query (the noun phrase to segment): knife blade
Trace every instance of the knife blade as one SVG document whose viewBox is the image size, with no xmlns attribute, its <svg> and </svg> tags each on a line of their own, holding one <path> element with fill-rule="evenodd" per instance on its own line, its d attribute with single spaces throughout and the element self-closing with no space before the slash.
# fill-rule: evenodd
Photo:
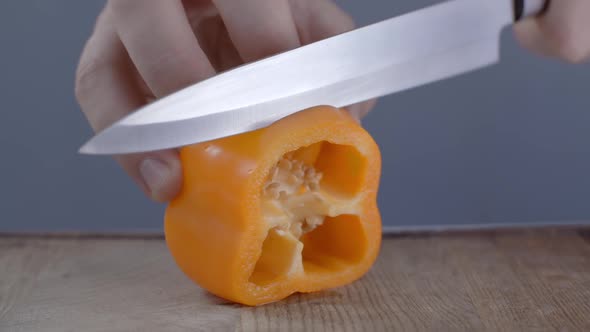
<svg viewBox="0 0 590 332">
<path fill-rule="evenodd" d="M 79 149 L 82 154 L 124 154 L 174 148 L 258 129 L 295 112 L 318 105 L 342 107 L 467 73 L 497 63 L 499 59 L 500 34 L 503 28 L 524 17 L 540 13 L 548 3 L 543 0 L 450 0 L 326 39 L 236 68 L 195 84 L 145 106 L 100 132 Z"/>
</svg>

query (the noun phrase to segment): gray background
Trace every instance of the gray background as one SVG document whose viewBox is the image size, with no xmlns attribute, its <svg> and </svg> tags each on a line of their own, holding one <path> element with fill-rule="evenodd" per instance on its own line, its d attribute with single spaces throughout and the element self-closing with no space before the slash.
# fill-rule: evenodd
<svg viewBox="0 0 590 332">
<path fill-rule="evenodd" d="M 588 150 L 590 119 L 590 65 L 575 66 L 537 57 L 518 47 L 510 31 L 502 35 L 502 61 L 500 65 L 471 74 L 383 98 L 364 124 L 380 144 L 383 155 L 383 176 L 379 203 L 385 224 L 403 226 L 481 223 L 517 223 L 590 220 L 590 157 Z M 0 122 L 0 208 L 1 214 L 0 231 L 71 230 L 160 230 L 164 206 L 149 202 L 110 158 L 79 156 L 76 149 L 92 134 L 73 96 L 74 71 L 83 44 L 104 1 L 46 0 L 0 1 L 0 90 L 3 116 Z M 436 1 L 384 0 L 363 1 L 341 0 L 341 4 L 363 25 L 413 10 Z"/>
</svg>

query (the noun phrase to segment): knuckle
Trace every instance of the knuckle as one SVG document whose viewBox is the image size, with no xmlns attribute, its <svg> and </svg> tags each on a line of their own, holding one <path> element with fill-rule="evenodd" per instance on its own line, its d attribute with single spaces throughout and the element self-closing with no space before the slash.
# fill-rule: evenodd
<svg viewBox="0 0 590 332">
<path fill-rule="evenodd" d="M 138 2 L 141 4 L 142 1 L 132 0 L 108 0 L 108 6 L 114 15 L 120 17 L 125 17 L 129 14 L 133 13 L 137 6 Z"/>
<path fill-rule="evenodd" d="M 336 19 L 338 23 L 339 29 L 342 32 L 346 32 L 352 30 L 356 27 L 356 23 L 352 15 L 351 15 L 346 11 L 341 8 L 338 3 L 333 0 L 322 0 L 329 10 L 327 11 L 332 14 Z"/>
<path fill-rule="evenodd" d="M 93 59 L 83 56 L 78 67 L 76 71 L 75 78 L 75 96 L 78 102 L 83 105 L 89 94 L 93 89 L 95 85 L 96 79 L 95 80 L 96 75 L 101 69 L 105 65 Z"/>
<path fill-rule="evenodd" d="M 97 35 L 100 34 L 101 28 L 106 24 L 108 24 L 106 10 L 103 10 L 99 15 L 95 23 L 94 30 L 92 34 L 86 42 L 82 51 L 78 65 L 75 72 L 74 87 L 75 96 L 78 102 L 82 104 L 95 84 L 97 73 L 101 71 L 106 65 L 107 60 L 103 57 L 103 61 L 99 61 L 96 54 L 97 48 Z"/>
<path fill-rule="evenodd" d="M 579 64 L 585 61 L 589 55 L 587 50 L 585 50 L 577 46 L 572 45 L 568 45 L 568 47 L 563 47 L 560 52 L 563 59 L 573 64 Z"/>
<path fill-rule="evenodd" d="M 579 29 L 575 29 L 571 26 L 566 25 L 554 30 L 553 39 L 555 51 L 560 58 L 571 63 L 579 63 L 585 61 L 590 50 L 587 41 L 585 44 L 584 40 L 587 39 Z"/>
<path fill-rule="evenodd" d="M 114 121 L 110 112 L 99 112 L 100 107 L 96 106 L 104 101 L 101 97 L 104 93 L 104 79 L 101 84 L 101 76 L 110 75 L 109 68 L 112 64 L 107 61 L 89 58 L 83 60 L 76 71 L 74 94 L 82 112 L 86 117 L 93 129 L 97 131 L 102 129 Z"/>
<path fill-rule="evenodd" d="M 356 23 L 353 17 L 349 14 L 345 12 L 342 12 L 342 22 L 343 28 L 347 31 L 353 30 L 356 26 Z"/>
</svg>

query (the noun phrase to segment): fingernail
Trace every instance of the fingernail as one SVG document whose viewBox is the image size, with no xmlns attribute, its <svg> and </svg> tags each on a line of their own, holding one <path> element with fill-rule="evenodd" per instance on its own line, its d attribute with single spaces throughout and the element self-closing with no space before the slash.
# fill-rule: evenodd
<svg viewBox="0 0 590 332">
<path fill-rule="evenodd" d="M 170 178 L 170 173 L 171 171 L 167 164 L 162 161 L 158 159 L 149 158 L 142 161 L 139 168 L 140 173 L 145 183 L 148 187 L 150 191 L 152 198 L 157 199 L 160 192 L 163 190 L 167 180 Z"/>
</svg>

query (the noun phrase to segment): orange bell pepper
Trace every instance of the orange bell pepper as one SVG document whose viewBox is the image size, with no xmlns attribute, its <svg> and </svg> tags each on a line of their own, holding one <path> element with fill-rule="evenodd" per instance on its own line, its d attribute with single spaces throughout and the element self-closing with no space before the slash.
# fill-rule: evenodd
<svg viewBox="0 0 590 332">
<path fill-rule="evenodd" d="M 168 205 L 165 216 L 165 237 L 170 251 L 181 270 L 196 283 L 218 296 L 247 305 L 258 305 L 280 300 L 295 292 L 311 292 L 345 285 L 359 278 L 368 271 L 376 259 L 381 244 L 381 220 L 376 200 L 381 169 L 380 151 L 373 139 L 346 111 L 326 106 L 318 106 L 286 117 L 262 129 L 181 148 L 180 154 L 184 172 L 184 183 L 180 194 Z"/>
</svg>

